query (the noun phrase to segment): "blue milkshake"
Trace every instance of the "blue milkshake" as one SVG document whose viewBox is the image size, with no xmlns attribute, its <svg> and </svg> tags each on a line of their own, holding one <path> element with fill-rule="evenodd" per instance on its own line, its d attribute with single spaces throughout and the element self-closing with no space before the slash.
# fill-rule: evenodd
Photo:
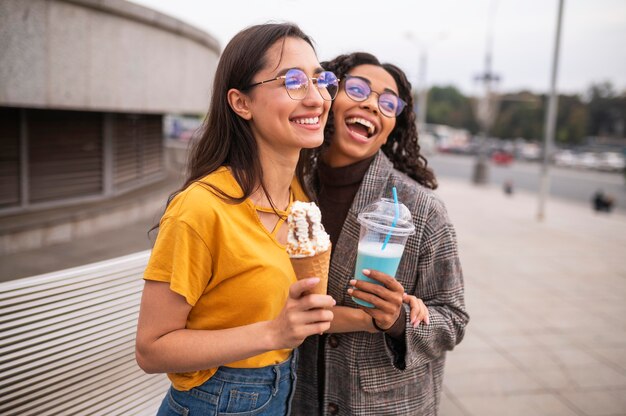
<svg viewBox="0 0 626 416">
<path fill-rule="evenodd" d="M 384 198 L 367 206 L 358 216 L 358 220 L 361 225 L 361 229 L 354 275 L 355 279 L 377 284 L 381 283 L 362 274 L 363 269 L 375 270 L 394 277 L 397 271 L 408 236 L 414 233 L 414 226 L 412 222 L 410 211 L 403 204 L 388 198 Z M 376 307 L 368 302 L 352 297 L 357 304 L 370 308 Z"/>
<path fill-rule="evenodd" d="M 362 274 L 363 269 L 377 270 L 391 276 L 395 276 L 399 264 L 401 259 L 404 248 L 404 244 L 392 243 L 388 243 L 384 250 L 380 249 L 382 248 L 382 243 L 367 241 L 359 243 L 358 249 L 358 253 L 355 270 L 355 279 L 380 284 L 379 282 L 368 277 Z M 373 309 L 373 304 L 352 297 L 354 301 L 359 304 Z"/>
</svg>

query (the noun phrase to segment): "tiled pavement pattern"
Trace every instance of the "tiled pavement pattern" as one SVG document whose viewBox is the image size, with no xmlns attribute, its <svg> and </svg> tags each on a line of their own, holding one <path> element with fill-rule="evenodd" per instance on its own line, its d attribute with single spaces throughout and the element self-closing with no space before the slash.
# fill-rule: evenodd
<svg viewBox="0 0 626 416">
<path fill-rule="evenodd" d="M 545 222 L 536 221 L 537 199 L 536 195 L 517 193 L 510 198 L 494 187 L 473 187 L 465 182 L 443 179 L 438 192 L 444 200 L 457 230 L 466 286 L 466 304 L 471 317 L 464 340 L 448 357 L 441 410 L 441 416 L 535 415 L 556 416 L 576 415 L 603 416 L 626 415 L 626 215 L 597 215 L 590 207 L 556 200 L 549 200 Z"/>
</svg>

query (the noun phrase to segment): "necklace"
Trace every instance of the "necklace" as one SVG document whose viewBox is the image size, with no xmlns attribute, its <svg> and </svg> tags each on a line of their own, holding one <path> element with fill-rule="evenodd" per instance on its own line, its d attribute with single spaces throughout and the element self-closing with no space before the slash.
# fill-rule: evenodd
<svg viewBox="0 0 626 416">
<path fill-rule="evenodd" d="M 279 216 L 284 217 L 288 217 L 291 206 L 294 200 L 294 195 L 290 187 L 289 189 L 289 201 L 287 206 L 285 210 L 280 209 L 271 207 L 266 207 L 258 205 L 253 202 L 254 207 L 257 211 L 265 213 L 273 214 L 277 214 Z"/>
</svg>

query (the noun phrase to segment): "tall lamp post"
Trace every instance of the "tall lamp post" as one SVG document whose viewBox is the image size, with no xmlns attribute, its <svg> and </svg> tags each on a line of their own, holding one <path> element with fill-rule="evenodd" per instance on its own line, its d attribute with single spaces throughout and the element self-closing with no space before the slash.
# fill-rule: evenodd
<svg viewBox="0 0 626 416">
<path fill-rule="evenodd" d="M 418 125 L 418 132 L 423 133 L 426 129 L 427 102 L 428 92 L 428 87 L 426 82 L 427 60 L 427 51 L 426 46 L 420 49 L 419 64 L 419 80 L 418 109 L 417 119 Z"/>
<path fill-rule="evenodd" d="M 475 110 L 476 116 L 480 129 L 478 148 L 478 152 L 472 175 L 472 181 L 476 184 L 484 184 L 488 182 L 488 170 L 486 150 L 485 146 L 487 138 L 496 119 L 499 106 L 499 100 L 498 96 L 495 92 L 495 87 L 501 78 L 492 71 L 493 23 L 497 6 L 497 0 L 493 0 L 491 4 L 488 26 L 485 59 L 485 67 L 484 72 L 476 77 L 475 79 L 483 84 L 483 94 L 481 98 L 477 100 Z"/>
<path fill-rule="evenodd" d="M 563 10 L 564 6 L 564 0 L 559 0 L 558 9 L 556 30 L 552 64 L 550 93 L 547 112 L 546 114 L 544 148 L 543 160 L 540 177 L 540 187 L 537 219 L 542 222 L 545 217 L 545 210 L 546 200 L 549 193 L 550 183 L 549 170 L 549 166 L 552 154 L 556 125 L 558 103 L 557 88 L 556 84 L 559 60 L 560 42 Z"/>
<path fill-rule="evenodd" d="M 428 49 L 428 45 L 416 37 L 410 32 L 406 32 L 405 37 L 417 46 L 419 50 L 418 84 L 418 104 L 417 119 L 418 133 L 424 133 L 426 125 L 427 105 L 428 90 L 427 79 Z M 448 35 L 442 31 L 431 43 L 431 45 L 436 41 L 445 39 Z"/>
</svg>

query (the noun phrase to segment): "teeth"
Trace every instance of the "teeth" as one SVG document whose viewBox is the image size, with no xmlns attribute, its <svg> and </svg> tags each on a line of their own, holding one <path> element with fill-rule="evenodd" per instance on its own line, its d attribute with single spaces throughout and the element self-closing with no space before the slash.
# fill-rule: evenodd
<svg viewBox="0 0 626 416">
<path fill-rule="evenodd" d="M 370 135 L 374 133 L 375 131 L 375 126 L 369 121 L 365 119 L 357 117 L 353 117 L 346 120 L 346 123 L 352 124 L 357 123 L 361 124 L 367 128 Z"/>
<path fill-rule="evenodd" d="M 310 124 L 308 125 L 314 124 L 318 124 L 319 122 L 319 117 L 313 117 L 311 118 L 306 118 L 294 119 L 293 121 L 298 124 Z"/>
</svg>

